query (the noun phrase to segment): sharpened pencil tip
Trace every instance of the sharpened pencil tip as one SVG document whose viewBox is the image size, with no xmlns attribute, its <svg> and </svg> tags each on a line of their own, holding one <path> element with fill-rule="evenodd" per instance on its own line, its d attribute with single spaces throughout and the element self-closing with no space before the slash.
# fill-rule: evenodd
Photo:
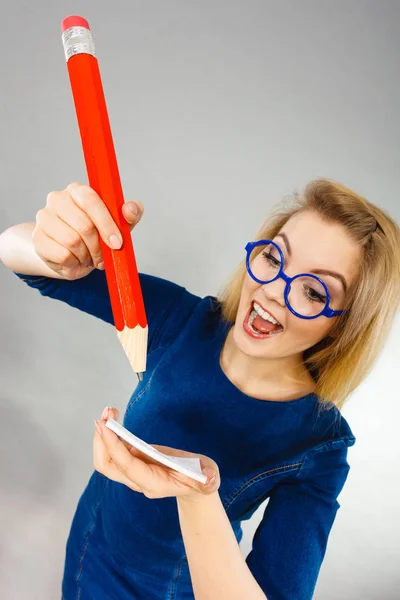
<svg viewBox="0 0 400 600">
<path fill-rule="evenodd" d="M 143 380 L 143 373 L 139 372 L 141 373 L 137 373 L 137 375 L 139 382 Z"/>
</svg>

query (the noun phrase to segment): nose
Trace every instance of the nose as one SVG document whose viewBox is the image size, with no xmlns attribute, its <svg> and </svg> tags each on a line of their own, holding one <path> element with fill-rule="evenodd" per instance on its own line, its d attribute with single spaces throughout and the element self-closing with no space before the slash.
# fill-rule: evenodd
<svg viewBox="0 0 400 600">
<path fill-rule="evenodd" d="M 261 286 L 265 295 L 268 299 L 276 302 L 281 305 L 282 308 L 286 306 L 284 298 L 285 283 L 282 278 L 278 278 L 273 281 L 269 283 L 264 284 Z"/>
</svg>

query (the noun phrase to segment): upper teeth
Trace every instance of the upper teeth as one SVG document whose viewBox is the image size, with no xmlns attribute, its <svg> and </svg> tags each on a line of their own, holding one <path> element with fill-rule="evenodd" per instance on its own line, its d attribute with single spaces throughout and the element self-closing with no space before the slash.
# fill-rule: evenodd
<svg viewBox="0 0 400 600">
<path fill-rule="evenodd" d="M 263 318 L 273 323 L 273 324 L 277 324 L 280 325 L 280 323 L 276 320 L 268 313 L 265 311 L 254 301 L 253 306 L 254 310 Z"/>
</svg>

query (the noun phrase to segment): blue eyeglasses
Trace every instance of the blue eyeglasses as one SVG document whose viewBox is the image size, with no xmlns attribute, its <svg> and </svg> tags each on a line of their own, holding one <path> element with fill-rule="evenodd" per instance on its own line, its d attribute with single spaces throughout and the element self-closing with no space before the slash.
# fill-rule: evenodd
<svg viewBox="0 0 400 600">
<path fill-rule="evenodd" d="M 303 273 L 290 277 L 284 273 L 284 257 L 280 246 L 271 240 L 259 240 L 255 242 L 248 242 L 245 247 L 246 253 L 246 267 L 249 274 L 254 280 L 261 284 L 270 283 L 278 278 L 282 278 L 285 282 L 284 298 L 286 306 L 296 316 L 303 319 L 314 319 L 320 316 L 331 318 L 343 314 L 347 310 L 334 310 L 328 306 L 331 300 L 328 288 L 323 280 L 313 274 Z M 259 246 L 265 246 L 264 250 L 253 252 Z"/>
</svg>

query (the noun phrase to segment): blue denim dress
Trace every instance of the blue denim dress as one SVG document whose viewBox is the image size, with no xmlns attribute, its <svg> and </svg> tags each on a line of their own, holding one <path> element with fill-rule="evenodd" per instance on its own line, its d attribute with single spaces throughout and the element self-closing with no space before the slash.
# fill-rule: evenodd
<svg viewBox="0 0 400 600">
<path fill-rule="evenodd" d="M 146 441 L 206 455 L 217 461 L 221 476 L 220 497 L 238 542 L 242 539 L 241 523 L 250 517 L 264 500 L 269 499 L 245 562 L 269 600 L 311 600 L 331 529 L 339 506 L 337 498 L 348 476 L 347 450 L 356 440 L 346 420 L 334 406 L 323 410 L 314 393 L 289 401 L 270 401 L 253 398 L 240 391 L 227 377 L 219 365 L 220 354 L 231 324 L 222 318 L 219 304 L 214 296 L 198 297 L 177 284 L 161 278 L 141 273 L 140 278 L 149 326 L 147 369 L 128 402 L 123 421 L 126 428 Z M 176 498 L 150 499 L 94 471 L 80 498 L 67 543 L 62 591 L 64 600 L 193 600 L 194 596 L 179 521 Z M 104 272 L 96 270 L 83 279 L 72 281 L 16 274 L 43 295 L 60 300 L 112 324 L 113 319 Z"/>
</svg>

